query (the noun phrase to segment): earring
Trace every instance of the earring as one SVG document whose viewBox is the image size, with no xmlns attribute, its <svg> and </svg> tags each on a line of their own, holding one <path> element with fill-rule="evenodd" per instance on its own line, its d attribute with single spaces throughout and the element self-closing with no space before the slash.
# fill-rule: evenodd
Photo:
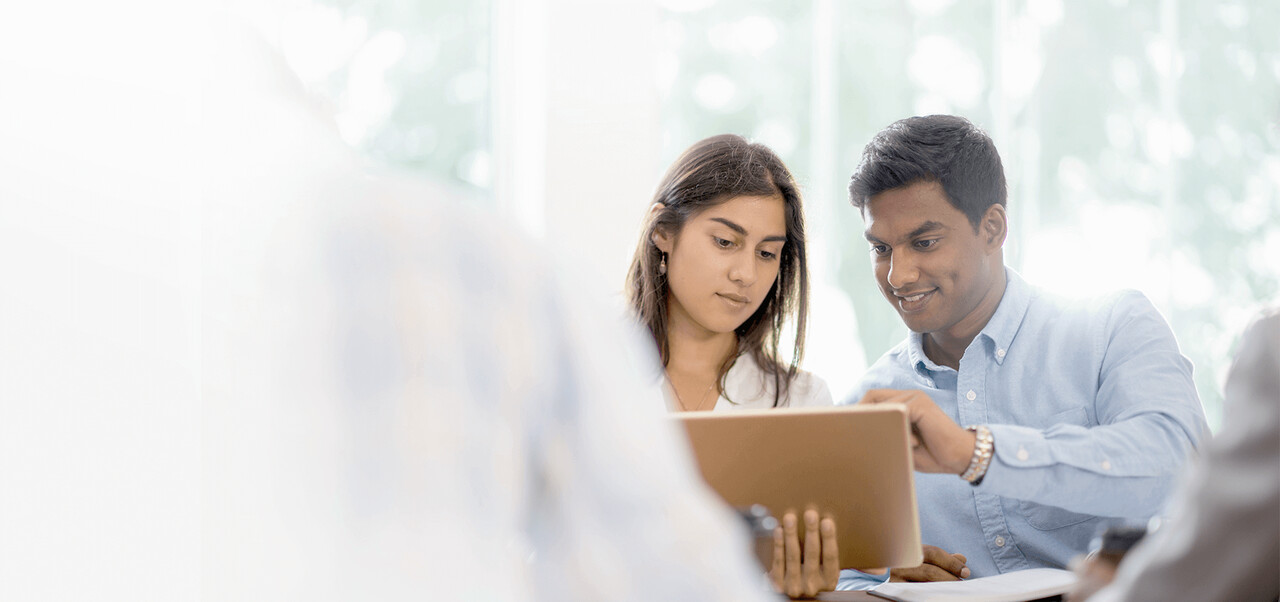
<svg viewBox="0 0 1280 602">
<path fill-rule="evenodd" d="M 658 267 L 658 273 L 661 275 L 665 275 L 667 272 L 666 257 L 666 253 L 663 253 L 661 261 Z"/>
</svg>

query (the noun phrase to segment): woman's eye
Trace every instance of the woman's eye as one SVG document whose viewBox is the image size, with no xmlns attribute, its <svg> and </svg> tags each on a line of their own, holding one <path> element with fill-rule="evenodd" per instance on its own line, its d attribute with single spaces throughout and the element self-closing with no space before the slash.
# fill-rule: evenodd
<svg viewBox="0 0 1280 602">
<path fill-rule="evenodd" d="M 721 248 L 728 248 L 733 245 L 732 241 L 713 236 L 714 243 Z"/>
<path fill-rule="evenodd" d="M 768 251 L 762 250 L 758 253 L 762 259 L 768 260 L 772 260 L 776 258 L 778 254 Z"/>
</svg>

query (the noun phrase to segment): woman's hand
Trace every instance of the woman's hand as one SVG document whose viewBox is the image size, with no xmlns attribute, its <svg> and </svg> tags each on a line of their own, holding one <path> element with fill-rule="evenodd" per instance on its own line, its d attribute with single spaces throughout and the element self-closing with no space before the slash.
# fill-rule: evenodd
<svg viewBox="0 0 1280 602">
<path fill-rule="evenodd" d="M 953 581 L 968 578 L 971 573 L 966 564 L 968 559 L 962 554 L 951 554 L 936 546 L 924 545 L 923 563 L 915 567 L 890 569 L 890 581 L 901 582 Z"/>
<path fill-rule="evenodd" d="M 834 590 L 838 582 L 840 570 L 835 521 L 831 518 L 820 518 L 817 510 L 809 509 L 804 512 L 805 541 L 802 548 L 799 538 L 798 520 L 794 512 L 787 512 L 782 519 L 782 526 L 775 529 L 773 561 L 770 576 L 775 589 L 793 598 L 816 596 L 820 592 Z"/>
</svg>

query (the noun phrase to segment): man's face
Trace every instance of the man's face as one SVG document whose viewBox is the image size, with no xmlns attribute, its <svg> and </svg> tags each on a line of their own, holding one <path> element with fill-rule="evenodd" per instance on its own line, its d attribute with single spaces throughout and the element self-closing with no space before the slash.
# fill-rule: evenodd
<svg viewBox="0 0 1280 602">
<path fill-rule="evenodd" d="M 981 229 L 977 233 L 964 213 L 951 205 L 938 182 L 922 181 L 874 195 L 864 207 L 867 239 L 870 243 L 875 275 L 881 291 L 912 331 L 922 333 L 943 333 L 981 330 L 989 316 L 978 310 L 996 280 L 991 274 L 1003 264 L 999 252 L 1001 240 L 992 244 L 990 235 Z"/>
</svg>

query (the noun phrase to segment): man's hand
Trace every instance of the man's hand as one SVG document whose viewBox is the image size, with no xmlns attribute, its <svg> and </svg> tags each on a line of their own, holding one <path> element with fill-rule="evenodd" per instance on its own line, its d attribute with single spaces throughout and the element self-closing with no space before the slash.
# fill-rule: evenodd
<svg viewBox="0 0 1280 602">
<path fill-rule="evenodd" d="M 815 596 L 820 592 L 834 590 L 839 580 L 838 551 L 835 522 L 832 518 L 819 518 L 818 511 L 811 509 L 804 512 L 805 538 L 802 550 L 799 538 L 797 517 L 793 511 L 783 515 L 782 526 L 775 530 L 773 562 L 770 577 L 776 589 L 793 598 Z"/>
<path fill-rule="evenodd" d="M 900 582 L 953 581 L 969 577 L 971 573 L 966 564 L 968 559 L 962 554 L 951 554 L 935 546 L 923 545 L 924 560 L 922 564 L 912 568 L 895 568 L 890 570 L 890 581 Z"/>
<path fill-rule="evenodd" d="M 977 435 L 959 426 L 938 407 L 926 393 L 915 390 L 900 390 L 876 389 L 868 392 L 858 403 L 863 404 L 896 403 L 905 405 L 912 428 L 913 457 L 916 470 L 922 472 L 960 474 L 967 469 L 972 457 Z"/>
</svg>

